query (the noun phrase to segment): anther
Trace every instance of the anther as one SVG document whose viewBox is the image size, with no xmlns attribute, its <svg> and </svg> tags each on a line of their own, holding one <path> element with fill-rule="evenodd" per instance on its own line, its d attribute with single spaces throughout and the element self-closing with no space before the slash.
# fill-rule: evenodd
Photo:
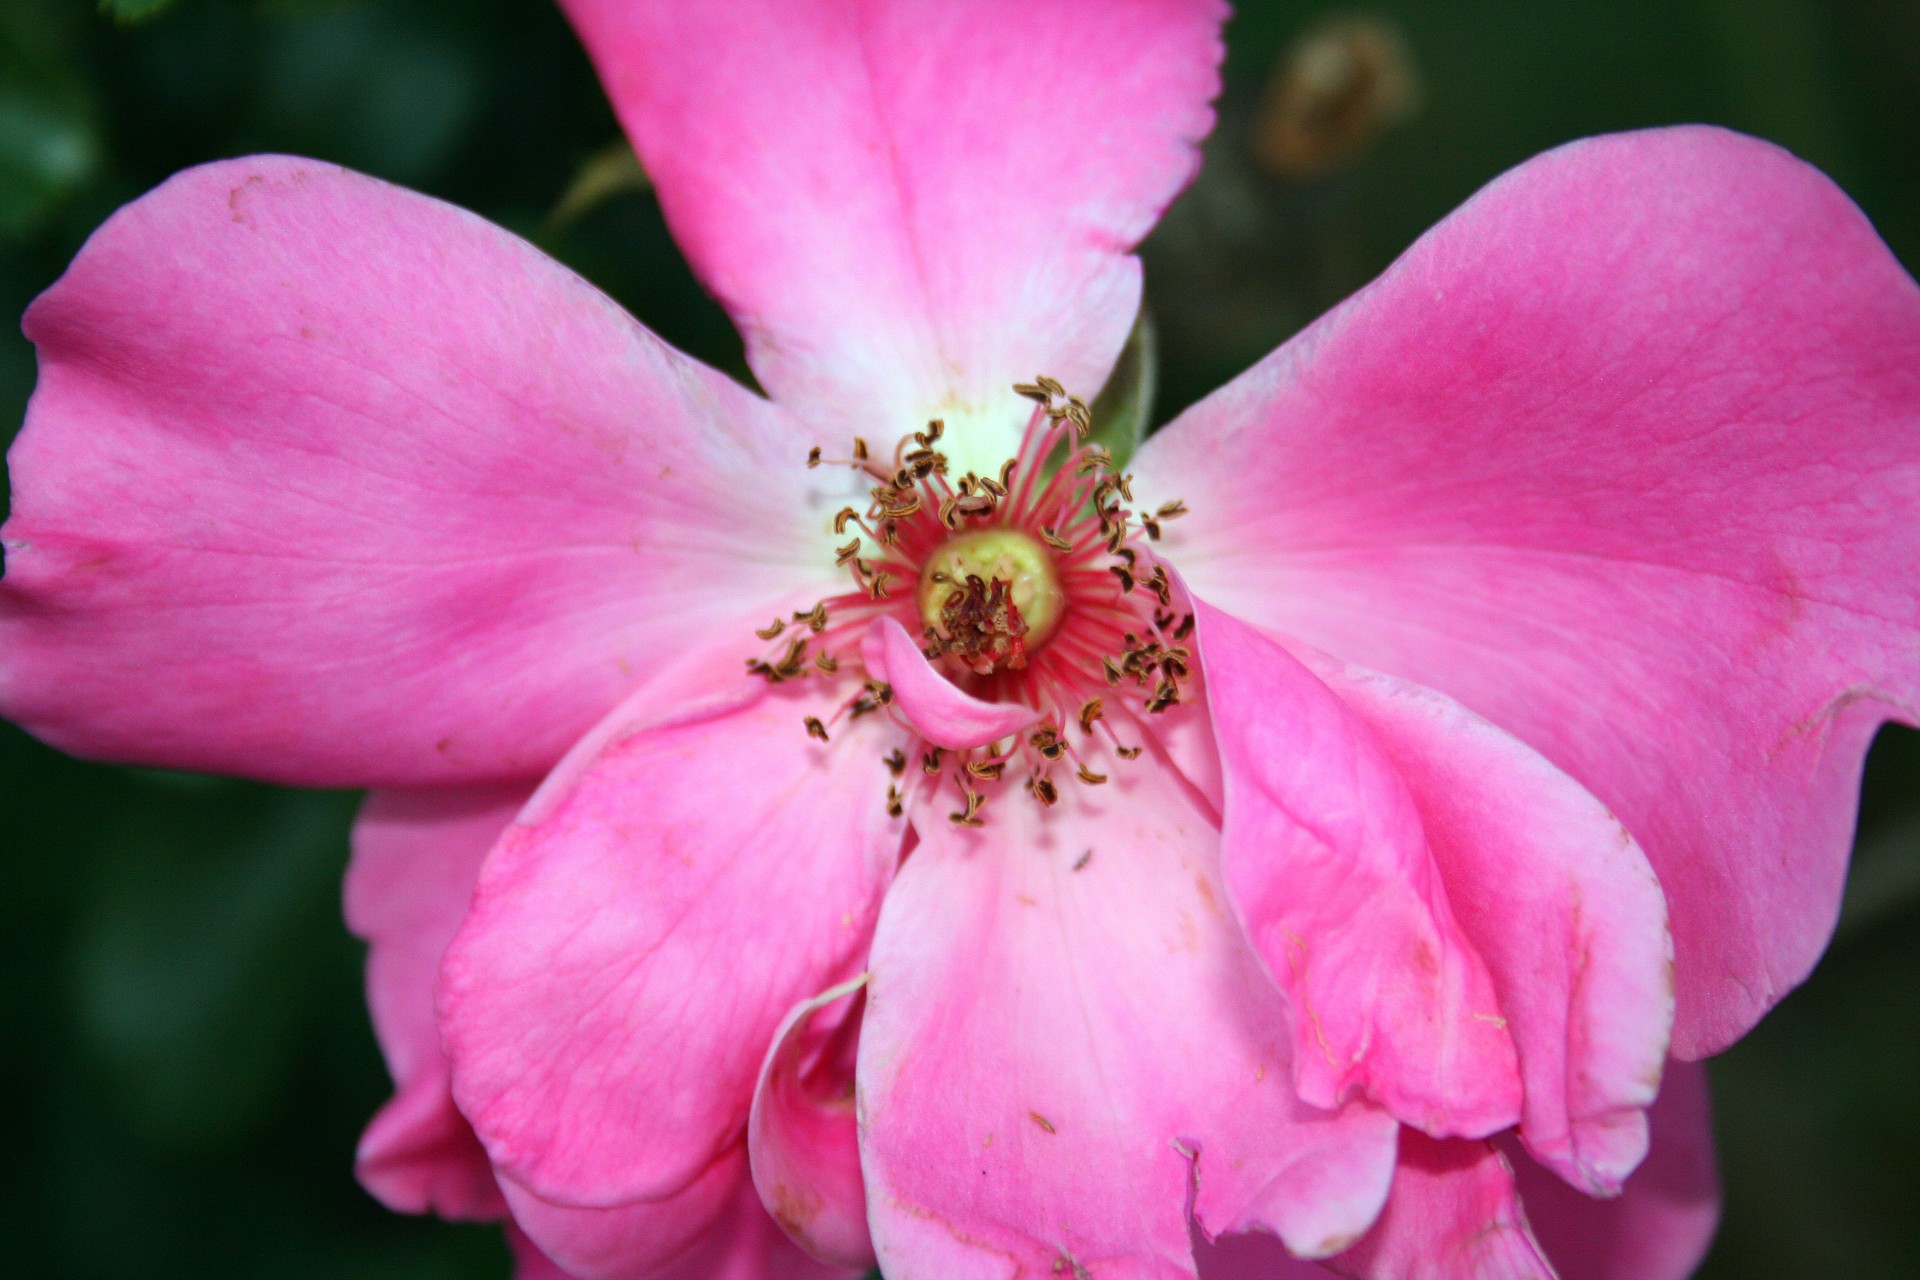
<svg viewBox="0 0 1920 1280">
<path fill-rule="evenodd" d="M 760 639 L 769 641 L 779 636 L 784 629 L 786 624 L 783 620 L 776 618 L 768 627 L 756 629 L 755 633 Z"/>
<path fill-rule="evenodd" d="M 810 449 L 806 464 L 809 469 L 816 468 L 821 464 L 823 451 L 820 446 L 815 446 Z"/>
<path fill-rule="evenodd" d="M 830 741 L 826 727 L 818 717 L 809 716 L 805 718 L 803 722 L 809 736 L 824 742 Z"/>
<path fill-rule="evenodd" d="M 1076 772 L 1076 776 L 1084 783 L 1091 785 L 1097 785 L 1105 783 L 1108 779 L 1106 775 L 1095 772 L 1086 763 L 1081 763 Z"/>
<path fill-rule="evenodd" d="M 1103 703 L 1102 699 L 1096 697 L 1088 700 L 1081 708 L 1077 719 L 1083 733 L 1092 734 L 1094 723 L 1103 717 Z"/>
<path fill-rule="evenodd" d="M 978 814 L 984 803 L 984 797 L 970 788 L 963 788 L 963 793 L 965 807 L 963 811 L 949 814 L 949 820 L 957 826 L 968 827 L 978 827 L 984 825 Z"/>
<path fill-rule="evenodd" d="M 895 747 L 887 756 L 883 757 L 883 764 L 893 776 L 898 777 L 904 773 L 907 763 L 905 755 L 901 748 Z"/>
</svg>

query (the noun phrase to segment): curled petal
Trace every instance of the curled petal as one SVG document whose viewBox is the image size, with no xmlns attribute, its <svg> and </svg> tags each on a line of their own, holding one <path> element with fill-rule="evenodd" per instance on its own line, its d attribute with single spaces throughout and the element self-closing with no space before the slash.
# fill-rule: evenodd
<svg viewBox="0 0 1920 1280">
<path fill-rule="evenodd" d="M 892 617 L 880 617 L 871 623 L 862 643 L 862 656 L 870 673 L 890 684 L 899 709 L 916 732 L 936 747 L 959 750 L 983 746 L 1026 728 L 1039 718 L 1038 710 L 1019 703 L 989 703 L 963 692 L 935 670 L 904 627 Z"/>
<path fill-rule="evenodd" d="M 512 1179 L 503 1177 L 500 1184 L 515 1223 L 541 1255 L 576 1280 L 647 1280 L 689 1255 L 715 1246 L 730 1233 L 729 1219 L 744 1192 L 751 1197 L 746 1175 L 744 1150 L 736 1144 L 679 1190 L 662 1198 L 589 1208 L 555 1203 L 534 1194 Z"/>
<path fill-rule="evenodd" d="M 356 1175 L 371 1194 L 396 1211 L 465 1219 L 495 1219 L 506 1212 L 485 1154 L 451 1099 L 449 1072 L 434 1017 L 434 987 L 441 959 L 465 915 L 485 855 L 525 801 L 528 787 L 493 786 L 414 792 L 376 792 L 363 807 L 353 830 L 353 855 L 344 886 L 348 926 L 369 944 L 366 979 L 369 1009 L 396 1091 L 366 1129 L 356 1152 Z"/>
<path fill-rule="evenodd" d="M 827 744 L 808 737 L 803 717 L 829 718 L 834 690 L 773 691 L 742 707 L 588 741 L 589 759 L 562 766 L 571 785 L 538 801 L 489 857 L 471 909 L 442 969 L 441 1027 L 454 1067 L 455 1095 L 502 1174 L 554 1204 L 593 1208 L 666 1198 L 684 1188 L 735 1143 L 746 1121 L 756 1076 L 777 1025 L 795 1002 L 855 968 L 901 844 L 901 825 L 887 816 L 881 760 L 893 728 L 872 717 L 837 728 Z"/>
<path fill-rule="evenodd" d="M 1676 956 L 1676 1054 L 1694 1058 L 1726 1046 L 1808 973 L 1835 921 L 1866 744 L 1884 718 L 1920 719 L 1920 291 L 1847 198 L 1819 173 L 1772 146 L 1712 128 L 1682 128 L 1591 139 L 1547 153 L 1496 181 L 1416 244 L 1378 281 L 1148 442 L 1136 461 L 1150 499 L 1184 496 L 1193 515 L 1169 526 L 1166 548 L 1196 592 L 1255 624 L 1447 694 L 1534 747 L 1614 810 L 1643 847 L 1667 894 Z"/>
<path fill-rule="evenodd" d="M 1513 1171 L 1506 1158 L 1487 1141 L 1435 1140 L 1411 1129 L 1403 1130 L 1393 1187 L 1379 1222 L 1355 1248 L 1325 1263 L 1329 1270 L 1353 1280 L 1560 1280 L 1533 1237 L 1517 1197 Z"/>
<path fill-rule="evenodd" d="M 1704 1259 L 1718 1223 L 1720 1203 L 1705 1069 L 1697 1063 L 1669 1063 L 1660 1095 L 1649 1112 L 1651 1142 L 1646 1161 L 1631 1175 L 1617 1199 L 1595 1199 L 1581 1194 L 1514 1152 L 1514 1161 L 1528 1219 L 1563 1280 L 1687 1280 Z"/>
<path fill-rule="evenodd" d="M 656 667 L 813 581 L 828 552 L 799 426 L 786 414 L 667 347 L 597 291 L 516 237 L 456 208 L 323 163 L 264 155 L 183 172 L 108 219 L 24 320 L 40 356 L 40 380 L 9 460 L 15 492 L 0 597 L 0 713 L 74 753 L 317 785 L 419 786 L 537 775 Z"/>
<path fill-rule="evenodd" d="M 959 828 L 934 811 L 915 814 L 920 840 L 886 898 L 874 941 L 857 1073 L 862 1154 L 874 1246 L 885 1273 L 950 1277 L 1048 1275 L 1080 1266 L 1093 1276 L 1191 1276 L 1188 1205 L 1205 1233 L 1268 1230 L 1302 1253 L 1325 1255 L 1350 1245 L 1376 1215 L 1391 1175 L 1393 1122 L 1364 1101 L 1330 1113 L 1304 1105 L 1292 1091 L 1287 1013 L 1228 911 L 1211 818 L 1164 765 L 1098 758 L 1111 780 L 1043 811 L 1015 793 L 990 803 L 980 829 Z"/>
<path fill-rule="evenodd" d="M 1357 1088 L 1400 1118 L 1435 1135 L 1485 1136 L 1519 1119 L 1522 1096 L 1514 1051 L 1487 968 L 1455 921 L 1446 885 L 1435 867 L 1417 806 L 1378 737 L 1331 690 L 1275 642 L 1196 598 L 1196 641 L 1223 777 L 1221 864 L 1230 900 L 1251 941 L 1296 1010 L 1293 1070 L 1303 1097 L 1319 1106 L 1334 1106 Z"/>
<path fill-rule="evenodd" d="M 509 1222 L 506 1229 L 507 1242 L 515 1263 L 513 1280 L 573 1280 L 555 1263 L 543 1253 L 521 1229 Z"/>
<path fill-rule="evenodd" d="M 1503 1017 L 1517 1049 L 1524 1092 L 1521 1133 L 1532 1155 L 1590 1194 L 1612 1195 L 1647 1150 L 1644 1110 L 1657 1094 L 1673 1018 L 1672 952 L 1660 886 L 1631 835 L 1596 799 L 1531 749 L 1438 693 L 1315 655 L 1302 655 L 1320 677 L 1373 729 L 1415 802 L 1434 860 L 1463 933 L 1488 966 Z"/>
<path fill-rule="evenodd" d="M 855 1280 L 855 1274 L 823 1264 L 803 1254 L 786 1238 L 758 1202 L 737 1148 L 681 1193 L 662 1201 L 601 1209 L 566 1208 L 541 1201 L 509 1182 L 504 1184 L 515 1213 L 527 1224 L 525 1231 L 510 1224 L 508 1234 L 518 1265 L 515 1280 Z"/>
<path fill-rule="evenodd" d="M 858 1002 L 866 980 L 863 976 L 798 1004 L 777 1030 L 757 1086 L 748 1125 L 748 1143 L 754 1182 L 762 1201 L 789 1237 L 807 1253 L 826 1262 L 865 1271 L 877 1265 L 866 1220 L 866 1198 L 860 1169 L 854 1108 L 853 1054 L 860 1023 Z M 834 1025 L 822 1012 L 851 998 L 856 1002 Z"/>
<path fill-rule="evenodd" d="M 1009 387 L 1046 372 L 1088 397 L 1105 381 L 1139 306 L 1140 264 L 1128 253 L 1198 166 L 1197 142 L 1210 130 L 1226 5 L 1212 0 L 922 0 L 892 5 L 819 0 L 564 0 L 695 270 L 736 318 L 761 385 L 823 429 L 891 438 L 934 417 L 948 418 L 961 467 L 995 467 L 1011 452 L 1026 409 Z"/>
</svg>

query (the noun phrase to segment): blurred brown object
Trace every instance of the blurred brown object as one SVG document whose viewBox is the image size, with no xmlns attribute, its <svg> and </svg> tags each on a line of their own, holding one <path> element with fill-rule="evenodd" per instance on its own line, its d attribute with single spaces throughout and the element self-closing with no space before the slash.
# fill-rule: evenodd
<svg viewBox="0 0 1920 1280">
<path fill-rule="evenodd" d="M 1294 40 L 1277 62 L 1268 79 L 1251 133 L 1251 152 L 1256 165 L 1271 174 L 1291 181 L 1323 176 L 1358 158 L 1381 134 L 1411 117 L 1419 107 L 1419 86 L 1409 47 L 1398 26 L 1380 17 L 1345 14 L 1319 22 Z"/>
</svg>

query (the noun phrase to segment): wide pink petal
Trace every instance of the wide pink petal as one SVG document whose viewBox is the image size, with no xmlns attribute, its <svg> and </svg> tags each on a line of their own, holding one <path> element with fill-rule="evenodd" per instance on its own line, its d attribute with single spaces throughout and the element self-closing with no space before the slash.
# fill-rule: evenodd
<svg viewBox="0 0 1920 1280">
<path fill-rule="evenodd" d="M 747 614 L 803 587 L 832 556 L 799 429 L 787 415 L 666 347 L 598 292 L 516 237 L 456 208 L 323 163 L 256 156 L 186 171 L 109 219 L 25 319 L 40 354 L 40 381 L 10 458 L 14 495 L 0 595 L 0 712 L 62 748 L 83 754 L 313 784 L 405 786 L 538 774 L 648 673 L 685 652 L 754 624 Z"/>
<path fill-rule="evenodd" d="M 1718 1223 L 1720 1203 L 1705 1069 L 1696 1063 L 1670 1063 L 1660 1095 L 1650 1111 L 1651 1143 L 1648 1156 L 1616 1199 L 1598 1200 L 1584 1196 L 1515 1153 L 1514 1162 L 1528 1219 L 1563 1280 L 1682 1280 L 1692 1275 L 1706 1254 Z"/>
<path fill-rule="evenodd" d="M 1516 1195 L 1513 1169 L 1503 1155 L 1486 1141 L 1432 1140 L 1414 1129 L 1402 1130 L 1398 1163 L 1387 1205 L 1376 1225 L 1354 1249 L 1325 1263 L 1329 1270 L 1353 1280 L 1559 1280 L 1531 1233 Z"/>
<path fill-rule="evenodd" d="M 874 940 L 857 1075 L 862 1151 L 874 1245 L 886 1274 L 957 1279 L 1014 1275 L 1191 1276 L 1188 1204 L 1204 1232 L 1273 1230 L 1301 1253 L 1326 1254 L 1347 1246 L 1374 1218 L 1390 1177 L 1394 1125 L 1364 1101 L 1332 1114 L 1307 1107 L 1293 1094 L 1286 1009 L 1228 913 L 1211 819 L 1173 771 L 1145 758 L 1093 761 L 1112 781 L 1074 789 L 1049 811 L 1014 792 L 988 804 L 981 829 L 956 829 L 931 801 L 916 817 L 919 842 L 887 896 Z"/>
<path fill-rule="evenodd" d="M 804 716 L 828 717 L 843 691 L 788 686 L 734 710 L 643 728 L 602 740 L 563 794 L 538 798 L 490 856 L 466 923 L 448 953 L 442 972 L 442 1032 L 454 1064 L 455 1095 L 501 1172 L 548 1201 L 591 1208 L 665 1197 L 685 1186 L 736 1141 L 745 1123 L 756 1076 L 776 1028 L 793 1003 L 855 970 L 901 842 L 901 824 L 887 816 L 885 754 L 899 732 L 878 715 L 835 727 L 831 743 L 818 743 L 801 727 Z"/>
<path fill-rule="evenodd" d="M 797 1004 L 778 1029 L 760 1075 L 749 1118 L 748 1141 L 753 1179 L 762 1201 L 794 1242 L 813 1257 L 866 1272 L 877 1265 L 868 1228 L 854 1112 L 854 1062 L 864 975 Z"/>
<path fill-rule="evenodd" d="M 897 707 L 914 731 L 933 745 L 954 751 L 984 746 L 1022 730 L 1039 719 L 1039 710 L 1016 702 L 986 702 L 965 693 L 934 668 L 904 627 L 895 619 L 887 615 L 873 620 L 862 640 L 862 657 L 871 676 L 890 683 Z"/>
<path fill-rule="evenodd" d="M 1211 127 L 1225 5 L 1217 0 L 711 0 L 564 0 L 654 184 L 671 227 L 701 277 L 736 317 L 761 385 L 839 441 L 854 431 L 889 441 L 937 416 L 948 420 L 961 466 L 996 466 L 1009 455 L 1028 408 L 1009 387 L 1045 372 L 1086 397 L 1102 386 L 1137 312 L 1141 272 L 1129 252 L 1199 165 L 1197 143 Z"/>
<path fill-rule="evenodd" d="M 1195 591 L 1238 615 L 1345 657 L 1445 692 L 1534 746 L 1616 811 L 1644 848 L 1668 895 L 1677 960 L 1676 1052 L 1692 1058 L 1725 1046 L 1809 971 L 1835 921 L 1864 748 L 1884 717 L 1920 717 L 1920 293 L 1851 202 L 1820 174 L 1770 145 L 1714 129 L 1683 128 L 1587 140 L 1544 155 L 1497 181 L 1414 246 L 1383 278 L 1150 441 L 1136 461 L 1153 499 L 1184 495 L 1193 514 L 1169 527 L 1167 546 Z"/>
<path fill-rule="evenodd" d="M 1225 884 L 1248 936 L 1296 1010 L 1294 1072 L 1302 1097 L 1326 1107 L 1360 1089 L 1405 1121 L 1437 1135 L 1483 1136 L 1514 1123 L 1522 1108 L 1515 1054 L 1487 968 L 1457 924 L 1413 797 L 1380 739 L 1328 687 L 1272 640 L 1196 598 L 1194 634 L 1224 781 L 1221 854 Z"/>
<path fill-rule="evenodd" d="M 506 1212 L 484 1151 L 451 1100 L 448 1062 L 442 1050 L 434 1012 L 434 989 L 441 958 L 465 914 L 485 855 L 525 801 L 529 788 L 512 785 L 374 794 L 362 808 L 353 831 L 353 855 L 344 886 L 348 926 L 369 944 L 366 980 L 369 1010 L 397 1092 L 369 1124 L 356 1153 L 356 1173 L 367 1190 L 391 1209 L 460 1219 L 495 1219 Z"/>
<path fill-rule="evenodd" d="M 1487 965 L 1503 1016 L 1518 1052 L 1524 1095 L 1521 1132 L 1532 1155 L 1592 1194 L 1613 1194 L 1646 1151 L 1645 1109 L 1657 1093 L 1673 1019 L 1672 953 L 1661 890 L 1643 854 L 1617 819 L 1580 786 L 1525 745 L 1432 690 L 1308 654 L 1313 669 L 1373 730 L 1412 797 L 1462 933 Z"/>
</svg>

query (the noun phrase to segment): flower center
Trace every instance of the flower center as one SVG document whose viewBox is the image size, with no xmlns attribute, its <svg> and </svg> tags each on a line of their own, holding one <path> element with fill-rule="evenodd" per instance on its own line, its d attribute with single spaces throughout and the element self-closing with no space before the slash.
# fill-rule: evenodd
<svg viewBox="0 0 1920 1280">
<path fill-rule="evenodd" d="M 918 601 L 920 617 L 937 649 L 977 675 L 1024 668 L 1030 652 L 1045 644 L 1059 625 L 1068 602 L 1049 550 L 1034 537 L 1018 529 L 996 528 L 962 534 L 946 541 L 925 561 L 920 574 Z"/>
<path fill-rule="evenodd" d="M 979 826 L 987 797 L 1014 784 L 1043 807 L 1058 803 L 1066 778 L 1090 787 L 1107 783 L 1106 760 L 1137 761 L 1146 719 L 1179 705 L 1189 672 L 1192 614 L 1183 610 L 1174 581 L 1154 550 L 1164 523 L 1186 512 L 1178 500 L 1135 513 L 1130 481 L 1106 450 L 1091 442 L 1089 407 L 1049 378 L 1014 387 L 1037 404 L 1017 450 L 995 475 L 951 475 L 938 420 L 902 439 L 885 461 L 857 437 L 849 456 L 831 459 L 815 447 L 807 464 L 839 463 L 865 477 L 868 502 L 836 514 L 837 564 L 851 574 L 850 589 L 756 632 L 769 647 L 747 670 L 773 683 L 814 678 L 844 684 L 846 700 L 831 716 L 806 718 L 807 733 L 830 742 L 838 722 L 884 715 L 918 737 L 881 673 L 866 670 L 862 640 L 877 617 L 889 617 L 920 638 L 922 651 L 964 694 L 982 701 L 1017 704 L 1035 713 L 1027 729 L 983 745 L 953 751 L 909 739 L 883 758 L 896 783 L 886 793 L 889 811 L 899 815 L 910 796 L 954 786 L 958 806 L 948 817 L 961 826 Z"/>
</svg>

